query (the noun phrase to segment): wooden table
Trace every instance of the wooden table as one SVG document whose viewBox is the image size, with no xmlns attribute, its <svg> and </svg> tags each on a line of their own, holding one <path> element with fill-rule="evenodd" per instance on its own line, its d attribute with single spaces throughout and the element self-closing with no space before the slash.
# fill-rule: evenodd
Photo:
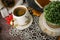
<svg viewBox="0 0 60 40">
<path fill-rule="evenodd" d="M 60 40 L 60 36 L 56 39 L 59 40 Z"/>
</svg>

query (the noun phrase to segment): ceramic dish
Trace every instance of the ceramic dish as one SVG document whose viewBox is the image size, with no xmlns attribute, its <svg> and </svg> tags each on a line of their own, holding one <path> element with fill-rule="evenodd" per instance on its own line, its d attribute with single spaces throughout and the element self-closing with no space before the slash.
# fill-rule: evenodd
<svg viewBox="0 0 60 40">
<path fill-rule="evenodd" d="M 37 5 L 41 8 L 44 8 L 35 0 L 34 0 Z"/>
<path fill-rule="evenodd" d="M 42 14 L 39 19 L 39 25 L 43 32 L 44 32 L 51 36 L 59 36 L 60 34 L 60 28 L 55 28 L 55 29 L 48 26 L 44 17 L 44 14 Z"/>
<path fill-rule="evenodd" d="M 37 11 L 43 12 L 43 9 L 36 4 L 35 0 L 26 0 L 29 6 L 33 8 L 34 9 L 39 10 Z"/>
<path fill-rule="evenodd" d="M 28 22 L 26 25 L 21 25 L 16 22 L 18 21 L 14 21 L 14 26 L 12 27 L 19 29 L 17 30 L 22 30 L 27 28 L 32 24 L 33 20 L 32 16 L 30 15 L 29 19 L 30 18 L 29 24 Z M 10 24 L 12 25 L 12 20 Z"/>
</svg>

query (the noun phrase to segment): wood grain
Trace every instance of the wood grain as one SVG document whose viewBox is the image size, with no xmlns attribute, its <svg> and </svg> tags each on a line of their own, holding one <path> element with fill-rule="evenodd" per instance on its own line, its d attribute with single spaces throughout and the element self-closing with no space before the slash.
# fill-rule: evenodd
<svg viewBox="0 0 60 40">
<path fill-rule="evenodd" d="M 60 36 L 56 39 L 59 40 L 60 40 Z"/>
</svg>

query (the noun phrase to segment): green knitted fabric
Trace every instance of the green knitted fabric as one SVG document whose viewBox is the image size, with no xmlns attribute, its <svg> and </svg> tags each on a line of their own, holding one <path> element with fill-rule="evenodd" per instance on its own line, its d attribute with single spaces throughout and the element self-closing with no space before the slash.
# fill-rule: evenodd
<svg viewBox="0 0 60 40">
<path fill-rule="evenodd" d="M 45 19 L 50 22 L 55 24 L 59 24 L 60 26 L 60 2 L 58 1 L 52 1 L 54 2 L 50 2 L 47 6 L 44 7 Z"/>
</svg>

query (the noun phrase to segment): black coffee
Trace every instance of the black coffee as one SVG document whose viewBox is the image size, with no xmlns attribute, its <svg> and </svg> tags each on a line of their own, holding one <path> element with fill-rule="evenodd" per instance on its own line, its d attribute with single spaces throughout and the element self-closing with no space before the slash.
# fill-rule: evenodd
<svg viewBox="0 0 60 40">
<path fill-rule="evenodd" d="M 15 16 L 21 16 L 25 14 L 26 10 L 26 9 L 22 7 L 17 7 L 19 8 L 16 8 L 13 12 Z"/>
<path fill-rule="evenodd" d="M 5 7 L 13 7 L 15 4 L 15 0 L 1 0 L 1 1 Z"/>
</svg>

